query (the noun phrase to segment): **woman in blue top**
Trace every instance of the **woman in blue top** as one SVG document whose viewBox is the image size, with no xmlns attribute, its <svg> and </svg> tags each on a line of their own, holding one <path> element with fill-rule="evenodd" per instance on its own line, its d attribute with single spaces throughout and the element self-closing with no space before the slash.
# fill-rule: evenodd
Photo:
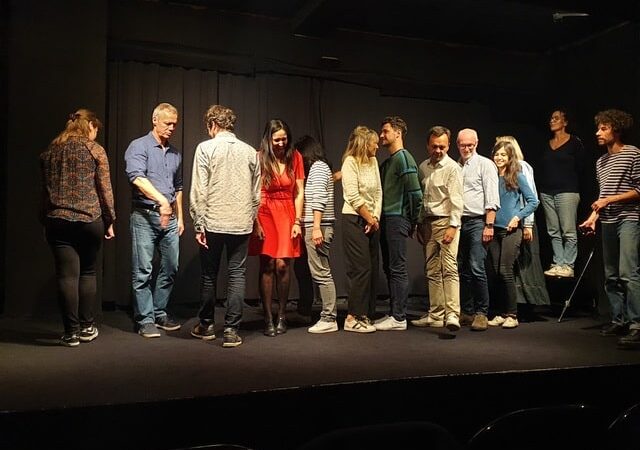
<svg viewBox="0 0 640 450">
<path fill-rule="evenodd" d="M 523 219 L 532 214 L 538 206 L 539 202 L 521 170 L 514 147 L 510 142 L 502 141 L 495 145 L 492 154 L 499 173 L 500 208 L 496 213 L 494 237 L 489 246 L 488 250 L 490 266 L 496 276 L 505 288 L 506 303 L 503 313 L 495 316 L 488 324 L 492 326 L 501 326 L 505 328 L 514 328 L 518 326 L 517 313 L 517 294 L 514 276 L 514 265 L 518 256 L 522 238 Z"/>
</svg>

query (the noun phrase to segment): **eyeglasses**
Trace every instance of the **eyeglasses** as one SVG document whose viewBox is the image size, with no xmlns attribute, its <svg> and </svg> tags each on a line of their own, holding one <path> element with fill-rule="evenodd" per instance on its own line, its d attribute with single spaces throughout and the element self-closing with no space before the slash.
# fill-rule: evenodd
<svg viewBox="0 0 640 450">
<path fill-rule="evenodd" d="M 550 118 L 550 122 L 553 121 L 562 121 L 562 117 L 558 116 L 553 116 Z"/>
<path fill-rule="evenodd" d="M 457 145 L 459 149 L 461 149 L 474 148 L 477 144 L 478 143 L 462 144 L 458 143 Z"/>
</svg>

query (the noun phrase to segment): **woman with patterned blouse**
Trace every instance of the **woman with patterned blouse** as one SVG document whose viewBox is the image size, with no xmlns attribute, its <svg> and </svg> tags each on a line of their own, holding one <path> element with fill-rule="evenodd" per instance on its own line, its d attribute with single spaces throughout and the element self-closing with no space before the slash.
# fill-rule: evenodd
<svg viewBox="0 0 640 450">
<path fill-rule="evenodd" d="M 60 308 L 65 332 L 60 344 L 71 347 L 79 346 L 80 342 L 90 342 L 99 335 L 94 319 L 94 310 L 96 306 L 96 259 L 103 234 L 106 239 L 114 238 L 115 210 L 107 156 L 104 148 L 94 141 L 102 125 L 93 112 L 85 109 L 80 109 L 68 117 L 65 129 L 52 141 L 47 150 L 40 155 L 42 173 L 43 197 L 40 218 L 45 228 L 46 238 L 54 256 Z"/>
</svg>

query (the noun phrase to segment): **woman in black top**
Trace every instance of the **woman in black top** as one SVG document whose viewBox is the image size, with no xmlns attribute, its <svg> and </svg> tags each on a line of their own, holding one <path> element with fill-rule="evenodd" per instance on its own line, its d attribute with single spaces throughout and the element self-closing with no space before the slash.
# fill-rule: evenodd
<svg viewBox="0 0 640 450">
<path fill-rule="evenodd" d="M 574 276 L 574 266 L 577 255 L 577 209 L 580 201 L 579 178 L 584 157 L 584 150 L 581 140 L 577 137 L 567 132 L 568 121 L 566 112 L 562 110 L 555 110 L 552 114 L 549 122 L 550 130 L 553 134 L 542 157 L 542 170 L 537 172 L 541 175 L 539 184 L 541 195 L 541 201 L 545 214 L 547 230 L 551 240 L 553 255 L 553 262 L 544 275 L 555 277 L 563 277 L 570 278 Z"/>
</svg>

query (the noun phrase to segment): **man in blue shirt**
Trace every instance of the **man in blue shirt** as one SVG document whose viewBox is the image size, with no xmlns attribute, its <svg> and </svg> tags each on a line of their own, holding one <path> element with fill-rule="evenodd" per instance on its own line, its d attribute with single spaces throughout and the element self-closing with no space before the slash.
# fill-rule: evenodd
<svg viewBox="0 0 640 450">
<path fill-rule="evenodd" d="M 489 294 L 485 263 L 487 252 L 487 246 L 493 238 L 493 229 L 496 213 L 500 206 L 498 183 L 498 171 L 493 161 L 477 153 L 478 137 L 474 129 L 463 129 L 458 133 L 457 142 L 463 179 L 463 199 L 464 203 L 458 257 L 458 264 L 460 275 L 460 296 L 461 308 L 460 325 L 470 325 L 473 331 L 485 331 L 488 326 L 487 316 L 489 305 Z"/>
<path fill-rule="evenodd" d="M 167 103 L 161 103 L 154 110 L 152 116 L 153 129 L 146 135 L 132 141 L 125 153 L 126 172 L 133 189 L 130 228 L 132 240 L 132 278 L 134 317 L 140 335 L 147 338 L 160 337 L 159 328 L 169 331 L 179 330 L 180 325 L 167 314 L 166 309 L 178 270 L 179 244 L 179 237 L 184 230 L 182 206 L 182 158 L 180 152 L 170 144 L 169 140 L 176 128 L 178 120 L 178 113 L 175 107 Z M 157 249 L 160 256 L 159 266 L 155 280 L 152 279 L 154 254 Z"/>
</svg>

